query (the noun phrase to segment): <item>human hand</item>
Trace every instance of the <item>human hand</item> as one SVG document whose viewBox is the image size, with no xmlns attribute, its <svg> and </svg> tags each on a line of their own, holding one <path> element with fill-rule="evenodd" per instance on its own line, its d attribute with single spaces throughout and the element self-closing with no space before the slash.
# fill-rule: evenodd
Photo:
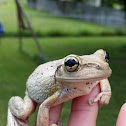
<svg viewBox="0 0 126 126">
<path fill-rule="evenodd" d="M 116 126 L 126 126 L 126 103 L 124 104 L 123 105 L 121 108 L 117 119 Z"/>
<path fill-rule="evenodd" d="M 71 112 L 69 120 L 69 122 L 68 126 L 83 126 L 81 125 L 86 126 L 96 126 L 96 122 L 98 111 L 98 103 L 94 103 L 94 105 L 89 105 L 88 100 L 91 98 L 95 98 L 98 94 L 100 91 L 100 86 L 98 85 L 94 88 L 93 89 L 89 95 L 79 97 L 74 99 L 72 103 Z M 51 108 L 50 113 L 50 124 L 52 124 L 58 121 L 60 114 L 62 106 L 62 104 L 60 105 L 58 105 Z"/>
<path fill-rule="evenodd" d="M 98 103 L 94 103 L 94 105 L 90 106 L 88 102 L 89 98 L 95 98 L 98 94 L 100 92 L 100 88 L 98 84 L 91 92 L 89 95 L 79 97 L 74 99 L 72 103 L 71 112 L 69 121 L 69 125 L 67 126 L 96 126 L 96 122 L 98 111 Z M 58 121 L 62 107 L 62 104 L 55 106 L 51 108 L 50 113 L 50 124 L 52 124 Z M 121 108 L 117 119 L 116 126 L 126 126 L 126 102 Z"/>
</svg>

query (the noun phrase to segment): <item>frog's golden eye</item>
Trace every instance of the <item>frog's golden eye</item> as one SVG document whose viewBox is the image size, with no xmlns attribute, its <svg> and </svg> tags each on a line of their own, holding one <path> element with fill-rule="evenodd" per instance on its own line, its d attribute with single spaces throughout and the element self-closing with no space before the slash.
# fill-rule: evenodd
<svg viewBox="0 0 126 126">
<path fill-rule="evenodd" d="M 67 58 L 66 57 L 65 64 L 64 62 L 65 67 L 68 72 L 73 72 L 78 68 L 79 64 L 79 63 L 78 59 L 72 56 Z"/>
<path fill-rule="evenodd" d="M 109 53 L 107 51 L 105 57 L 106 62 L 109 62 Z"/>
</svg>

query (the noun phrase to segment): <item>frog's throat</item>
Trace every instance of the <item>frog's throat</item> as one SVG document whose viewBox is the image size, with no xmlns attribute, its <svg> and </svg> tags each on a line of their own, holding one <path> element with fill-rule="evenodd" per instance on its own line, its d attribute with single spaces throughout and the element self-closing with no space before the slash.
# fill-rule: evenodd
<svg viewBox="0 0 126 126">
<path fill-rule="evenodd" d="M 82 77 L 75 77 L 77 78 L 69 77 L 71 78 L 67 77 L 56 76 L 56 80 L 58 81 L 71 82 L 81 82 L 94 81 L 99 81 L 107 78 L 110 76 L 98 77 L 94 77 L 90 78 L 86 77 L 88 78 L 84 77 L 86 78 Z"/>
</svg>

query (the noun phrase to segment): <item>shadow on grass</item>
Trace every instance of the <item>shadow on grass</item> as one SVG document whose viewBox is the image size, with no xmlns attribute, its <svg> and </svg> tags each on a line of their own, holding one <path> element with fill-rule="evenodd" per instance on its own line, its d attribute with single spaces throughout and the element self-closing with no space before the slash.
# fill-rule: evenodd
<svg viewBox="0 0 126 126">
<path fill-rule="evenodd" d="M 39 54 L 35 54 L 31 55 L 31 54 L 24 50 L 19 50 L 19 52 L 30 59 L 38 65 L 45 63 L 45 61 Z"/>
</svg>

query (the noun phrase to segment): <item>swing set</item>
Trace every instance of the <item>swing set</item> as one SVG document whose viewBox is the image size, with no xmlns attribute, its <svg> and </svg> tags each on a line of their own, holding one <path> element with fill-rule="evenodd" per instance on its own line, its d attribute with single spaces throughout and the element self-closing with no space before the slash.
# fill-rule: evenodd
<svg viewBox="0 0 126 126">
<path fill-rule="evenodd" d="M 21 6 L 21 5 L 18 0 L 15 0 L 16 5 L 17 9 L 17 13 L 18 27 L 19 41 L 19 49 L 21 52 L 23 47 L 22 44 L 22 32 L 20 31 L 24 30 L 28 30 L 31 34 L 34 40 L 39 52 L 40 52 L 41 57 L 45 63 L 47 61 L 46 57 L 41 47 L 37 37 L 33 29 L 32 28 L 30 23 L 26 15 Z"/>
</svg>

